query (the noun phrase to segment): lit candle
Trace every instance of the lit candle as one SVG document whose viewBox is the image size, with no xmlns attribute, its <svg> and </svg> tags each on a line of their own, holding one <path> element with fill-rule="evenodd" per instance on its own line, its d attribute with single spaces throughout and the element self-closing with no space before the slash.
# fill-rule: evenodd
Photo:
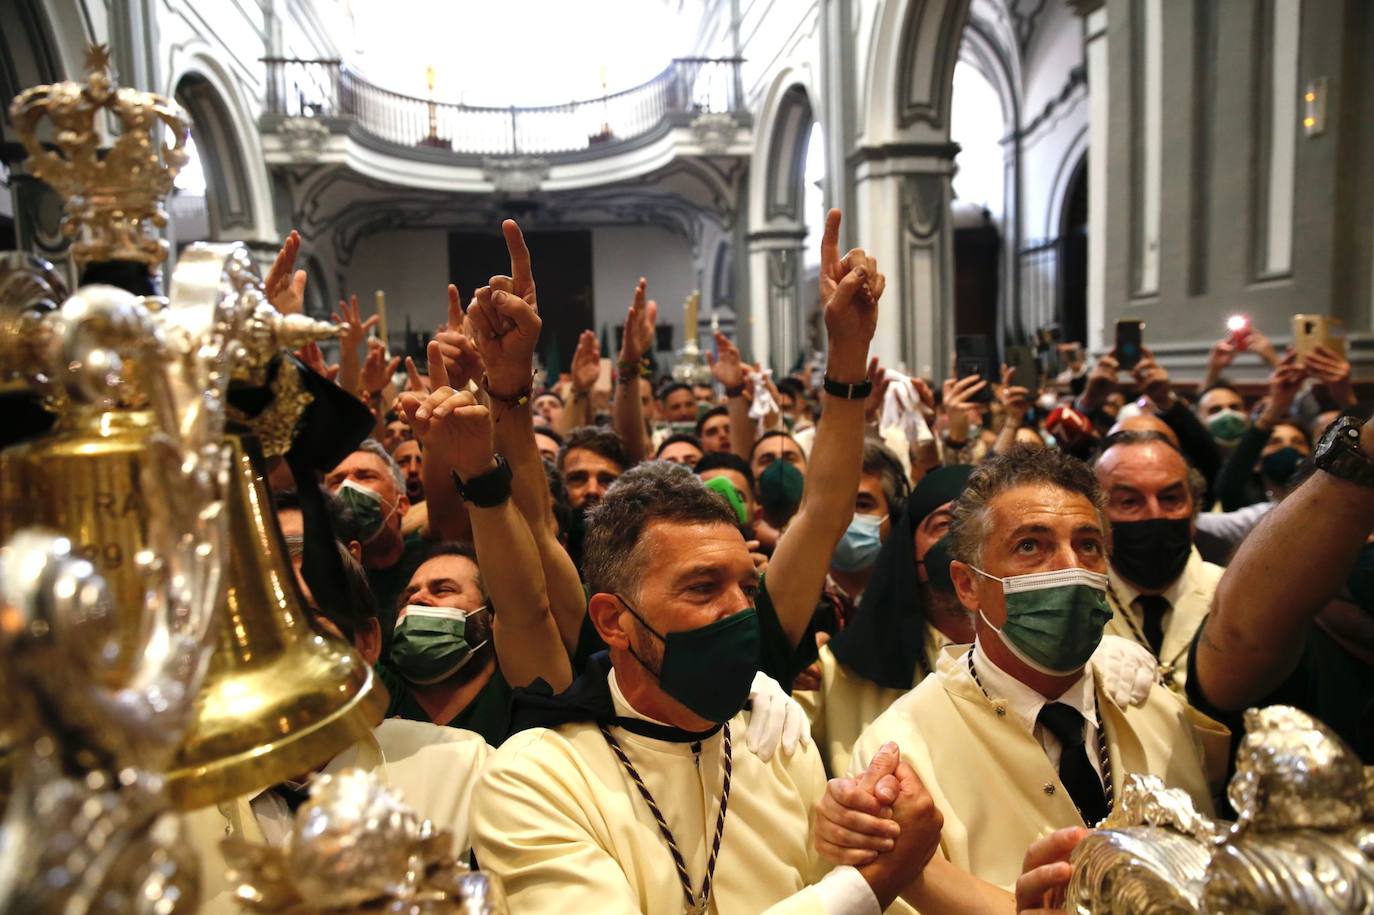
<svg viewBox="0 0 1374 915">
<path fill-rule="evenodd" d="M 698 313 L 699 291 L 694 291 L 687 299 L 684 307 L 685 315 L 684 319 L 687 344 L 690 346 L 696 342 L 698 337 Z"/>
<path fill-rule="evenodd" d="M 376 314 L 380 317 L 376 327 L 378 335 L 385 345 L 389 346 L 389 342 L 385 304 L 385 292 L 378 289 L 375 293 L 375 302 Z"/>
</svg>

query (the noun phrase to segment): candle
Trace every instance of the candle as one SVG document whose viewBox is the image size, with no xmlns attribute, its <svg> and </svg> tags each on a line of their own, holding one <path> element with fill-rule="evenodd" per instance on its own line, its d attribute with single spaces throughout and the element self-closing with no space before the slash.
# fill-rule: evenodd
<svg viewBox="0 0 1374 915">
<path fill-rule="evenodd" d="M 375 293 L 375 302 L 376 314 L 380 317 L 376 327 L 378 336 L 389 348 L 389 342 L 385 303 L 385 294 L 383 290 L 377 290 Z"/>
<path fill-rule="evenodd" d="M 685 302 L 685 316 L 684 320 L 686 332 L 686 340 L 689 346 L 697 341 L 698 335 L 698 304 L 700 296 L 699 291 L 694 291 Z"/>
</svg>

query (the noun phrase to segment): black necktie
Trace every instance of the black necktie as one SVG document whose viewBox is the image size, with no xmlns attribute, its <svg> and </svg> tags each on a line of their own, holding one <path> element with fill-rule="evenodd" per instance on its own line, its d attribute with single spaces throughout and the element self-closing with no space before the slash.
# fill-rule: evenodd
<svg viewBox="0 0 1374 915">
<path fill-rule="evenodd" d="M 1092 826 L 1108 815 L 1108 806 L 1100 778 L 1093 768 L 1085 746 L 1084 735 L 1086 720 L 1077 709 L 1062 703 L 1047 703 L 1040 711 L 1038 721 L 1058 739 L 1061 745 L 1059 768 L 1060 779 L 1087 825 Z"/>
<path fill-rule="evenodd" d="M 1151 650 L 1158 659 L 1160 655 L 1164 636 L 1163 631 L 1164 616 L 1171 608 L 1169 601 L 1161 595 L 1140 595 L 1134 603 L 1143 615 L 1143 633 Z"/>
</svg>

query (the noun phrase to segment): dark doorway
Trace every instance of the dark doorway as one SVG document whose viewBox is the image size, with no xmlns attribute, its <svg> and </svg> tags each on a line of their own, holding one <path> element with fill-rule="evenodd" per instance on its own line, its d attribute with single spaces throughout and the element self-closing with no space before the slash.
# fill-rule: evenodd
<svg viewBox="0 0 1374 915">
<path fill-rule="evenodd" d="M 1062 310 L 1059 318 L 1063 333 L 1063 339 L 1067 341 L 1087 341 L 1088 234 L 1088 186 L 1087 153 L 1080 160 L 1070 178 L 1062 211 L 1060 231 L 1063 255 L 1063 264 L 1061 272 L 1062 292 Z"/>
<path fill-rule="evenodd" d="M 584 230 L 526 231 L 525 238 L 531 253 L 543 324 L 538 352 L 550 377 L 568 370 L 580 332 L 593 326 L 592 232 Z M 475 288 L 486 284 L 491 276 L 509 273 L 509 256 L 500 233 L 455 232 L 449 233 L 449 277 L 458 287 L 466 303 Z"/>
<path fill-rule="evenodd" d="M 956 227 L 954 235 L 955 291 L 955 335 L 981 334 L 997 339 L 997 303 L 1002 247 L 1001 238 L 996 226 L 985 218 L 977 225 Z"/>
</svg>

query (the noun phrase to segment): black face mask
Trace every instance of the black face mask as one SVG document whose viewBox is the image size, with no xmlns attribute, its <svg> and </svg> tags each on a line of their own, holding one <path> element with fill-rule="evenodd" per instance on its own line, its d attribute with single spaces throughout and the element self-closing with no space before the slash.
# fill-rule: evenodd
<svg viewBox="0 0 1374 915">
<path fill-rule="evenodd" d="M 1113 548 L 1111 563 L 1116 572 L 1131 583 L 1149 590 L 1161 589 L 1173 582 L 1181 575 L 1188 561 L 1192 545 L 1191 518 L 1171 519 L 1158 518 L 1139 521 L 1117 522 L 1112 524 Z"/>
</svg>

